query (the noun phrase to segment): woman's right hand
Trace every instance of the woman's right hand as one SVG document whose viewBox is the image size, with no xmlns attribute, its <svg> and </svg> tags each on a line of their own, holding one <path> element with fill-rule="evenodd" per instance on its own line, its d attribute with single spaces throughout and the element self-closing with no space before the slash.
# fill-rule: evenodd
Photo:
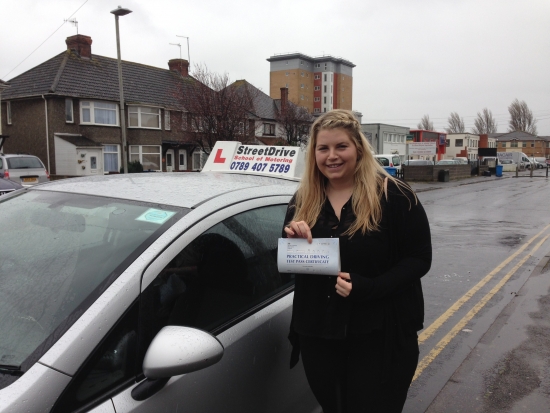
<svg viewBox="0 0 550 413">
<path fill-rule="evenodd" d="M 304 221 L 291 221 L 288 225 L 283 228 L 288 238 L 306 238 L 310 244 L 312 242 L 312 236 L 310 228 L 308 224 Z"/>
</svg>

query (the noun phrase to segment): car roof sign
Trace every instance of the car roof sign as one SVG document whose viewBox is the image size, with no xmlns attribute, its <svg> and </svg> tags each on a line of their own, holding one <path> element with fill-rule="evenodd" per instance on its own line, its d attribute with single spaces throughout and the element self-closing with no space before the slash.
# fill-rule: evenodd
<svg viewBox="0 0 550 413">
<path fill-rule="evenodd" d="M 296 181 L 300 180 L 304 170 L 305 162 L 305 151 L 299 147 L 281 146 L 244 145 L 239 142 L 233 141 L 217 141 L 201 172 L 214 171 L 228 173 L 234 173 L 276 177 Z"/>
</svg>

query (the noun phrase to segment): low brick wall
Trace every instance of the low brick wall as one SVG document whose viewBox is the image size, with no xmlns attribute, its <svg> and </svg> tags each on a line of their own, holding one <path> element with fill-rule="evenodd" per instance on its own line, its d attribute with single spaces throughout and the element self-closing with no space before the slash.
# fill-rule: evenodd
<svg viewBox="0 0 550 413">
<path fill-rule="evenodd" d="M 471 166 L 468 164 L 462 164 L 458 165 L 433 165 L 433 181 L 438 181 L 438 175 L 440 170 L 449 170 L 449 179 L 452 180 L 462 179 L 471 177 Z"/>
<path fill-rule="evenodd" d="M 403 165 L 402 168 L 405 181 L 433 181 L 434 166 L 427 165 L 423 165 L 407 166 Z"/>
<path fill-rule="evenodd" d="M 428 165 L 402 166 L 405 181 L 438 181 L 438 175 L 440 170 L 449 170 L 449 180 L 455 180 L 462 179 L 471 177 L 472 169 L 470 164 L 462 164 L 458 165 Z M 484 165 L 480 168 L 484 171 Z"/>
</svg>

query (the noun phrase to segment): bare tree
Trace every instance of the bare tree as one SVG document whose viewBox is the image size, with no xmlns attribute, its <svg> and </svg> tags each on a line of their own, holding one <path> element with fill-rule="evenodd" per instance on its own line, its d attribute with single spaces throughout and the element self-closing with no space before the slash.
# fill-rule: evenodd
<svg viewBox="0 0 550 413">
<path fill-rule="evenodd" d="M 429 116 L 430 115 L 425 114 L 421 119 L 421 120 L 417 125 L 418 129 L 433 131 L 434 129 L 434 127 L 433 122 L 430 121 Z"/>
<path fill-rule="evenodd" d="M 475 134 L 482 134 L 497 133 L 497 126 L 498 126 L 496 121 L 493 117 L 492 113 L 488 108 L 484 108 L 482 112 L 477 112 L 477 117 L 474 122 L 474 126 L 471 131 Z"/>
<path fill-rule="evenodd" d="M 518 131 L 522 131 L 537 135 L 537 126 L 536 128 L 537 121 L 532 112 L 527 105 L 525 101 L 520 101 L 516 98 L 510 105 L 508 108 L 509 114 L 510 112 L 509 129 L 508 127 L 509 132 Z"/>
<path fill-rule="evenodd" d="M 180 93 L 181 102 L 187 112 L 183 112 L 182 126 L 187 141 L 192 143 L 208 154 L 218 140 L 246 142 L 253 134 L 254 129 L 251 125 L 251 111 L 253 107 L 254 95 L 258 89 L 246 87 L 247 83 L 243 81 L 231 82 L 228 73 L 220 74 L 211 71 L 204 65 L 196 65 L 191 77 L 187 79 L 184 88 Z"/>
<path fill-rule="evenodd" d="M 284 137 L 290 146 L 301 146 L 306 144 L 308 140 L 310 127 L 314 120 L 314 118 L 305 107 L 299 106 L 291 102 L 281 103 L 281 106 L 278 112 L 276 120 L 281 126 L 283 130 Z"/>
<path fill-rule="evenodd" d="M 460 117 L 457 112 L 452 112 L 449 117 L 448 120 L 448 127 L 446 128 L 445 129 L 447 133 L 464 133 L 465 131 L 465 127 L 463 118 Z"/>
</svg>

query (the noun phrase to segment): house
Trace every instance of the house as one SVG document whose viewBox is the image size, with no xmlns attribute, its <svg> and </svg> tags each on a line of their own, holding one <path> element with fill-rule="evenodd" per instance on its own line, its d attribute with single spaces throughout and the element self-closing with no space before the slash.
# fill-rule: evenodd
<svg viewBox="0 0 550 413">
<path fill-rule="evenodd" d="M 307 141 L 309 134 L 309 129 L 315 118 L 315 117 L 307 112 L 307 109 L 299 106 L 290 101 L 288 97 L 288 88 L 280 88 L 280 99 L 273 99 L 262 91 L 245 80 L 238 80 L 229 87 L 237 87 L 244 93 L 248 94 L 251 103 L 250 114 L 250 118 L 253 123 L 253 132 L 256 140 L 255 144 L 266 145 L 294 145 L 303 144 Z"/>
<path fill-rule="evenodd" d="M 11 137 L 4 144 L 4 153 L 31 153 L 41 158 L 52 176 L 72 175 L 73 166 L 78 166 L 76 175 L 99 173 L 117 173 L 121 166 L 121 131 L 117 59 L 92 54 L 92 37 L 79 34 L 66 39 L 67 49 L 43 63 L 10 80 L 9 85 L 2 93 L 1 110 L 4 115 L 0 120 L 3 133 Z M 122 61 L 123 84 L 129 161 L 140 161 L 145 170 L 158 171 L 164 170 L 187 171 L 200 169 L 200 156 L 196 156 L 196 146 L 190 141 L 188 132 L 181 126 L 185 124 L 183 119 L 187 115 L 180 95 L 188 93 L 194 80 L 188 73 L 188 62 L 182 58 L 168 61 L 168 68 L 164 69 L 126 61 Z"/>
<path fill-rule="evenodd" d="M 0 112 L 0 153 L 2 153 L 3 144 L 5 140 L 8 136 L 3 135 L 2 130 L 2 111 L 1 109 Z M 9 87 L 9 84 L 0 79 L 0 110 L 3 104 L 1 104 L 2 100 L 2 93 L 5 89 Z"/>
<path fill-rule="evenodd" d="M 514 132 L 502 133 L 497 133 L 489 134 L 490 137 L 496 140 L 496 145 L 498 152 L 522 152 L 530 157 L 550 159 L 550 137 L 546 136 L 537 136 L 527 132 L 519 131 L 512 131 Z"/>
</svg>

